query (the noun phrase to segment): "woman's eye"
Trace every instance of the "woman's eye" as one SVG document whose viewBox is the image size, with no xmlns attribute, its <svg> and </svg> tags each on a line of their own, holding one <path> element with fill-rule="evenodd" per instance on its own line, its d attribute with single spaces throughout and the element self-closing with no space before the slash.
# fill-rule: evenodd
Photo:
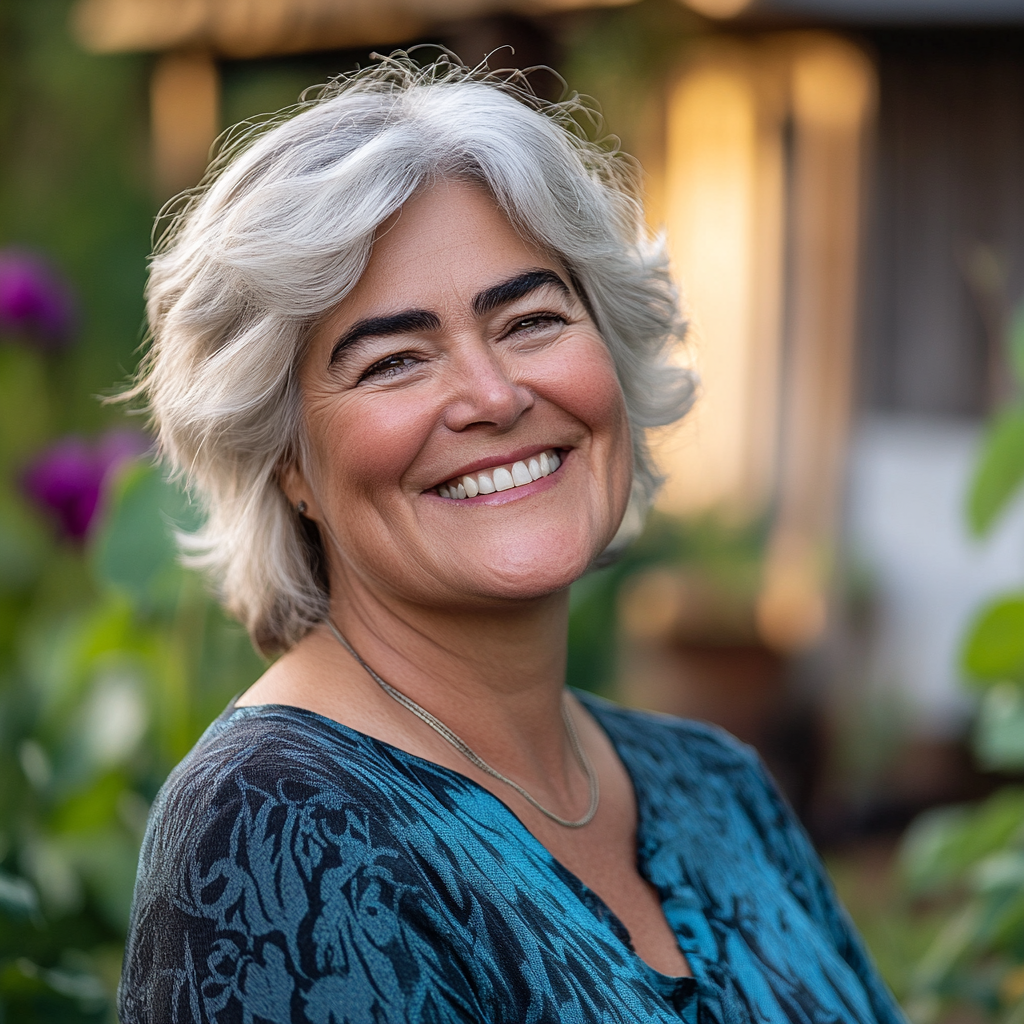
<svg viewBox="0 0 1024 1024">
<path fill-rule="evenodd" d="M 565 325 L 567 321 L 565 317 L 560 314 L 545 312 L 520 318 L 512 323 L 508 332 L 509 335 L 520 333 L 530 333 L 555 326 Z"/>
<path fill-rule="evenodd" d="M 384 358 L 373 364 L 360 376 L 360 382 L 373 378 L 387 378 L 397 376 L 410 367 L 418 364 L 419 360 L 409 354 L 396 354 Z"/>
</svg>

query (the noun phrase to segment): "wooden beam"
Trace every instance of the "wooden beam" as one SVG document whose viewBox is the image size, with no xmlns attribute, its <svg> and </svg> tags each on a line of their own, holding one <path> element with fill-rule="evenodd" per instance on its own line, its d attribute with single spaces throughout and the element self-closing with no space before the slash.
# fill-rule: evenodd
<svg viewBox="0 0 1024 1024">
<path fill-rule="evenodd" d="M 151 146 L 154 184 L 159 198 L 164 199 L 198 183 L 209 161 L 211 147 L 219 132 L 219 78 L 216 63 L 207 51 L 175 51 L 160 56 L 156 62 L 151 79 Z"/>
<path fill-rule="evenodd" d="M 792 649 L 809 645 L 824 628 L 827 591 L 837 534 L 852 398 L 865 130 L 874 111 L 875 72 L 867 57 L 853 45 L 831 34 L 800 34 L 781 44 L 792 48 L 791 79 L 794 132 L 789 251 L 790 274 L 785 335 L 785 374 L 782 387 L 781 454 L 775 519 L 758 611 L 762 635 L 777 648 Z"/>
<path fill-rule="evenodd" d="M 467 18 L 503 13 L 542 14 L 585 7 L 622 5 L 636 0 L 78 0 L 71 15 L 73 33 L 84 48 L 95 53 L 152 52 L 186 49 L 203 49 L 225 58 L 247 58 L 365 46 L 385 46 L 423 36 L 440 25 Z"/>
<path fill-rule="evenodd" d="M 204 49 L 223 57 L 246 58 L 369 45 L 384 45 L 417 36 L 427 27 L 425 18 L 397 3 L 374 4 L 366 0 L 246 0 L 79 0 L 72 13 L 72 30 L 83 47 L 92 52 L 103 53 L 144 51 L 155 52 L 183 49 Z"/>
</svg>

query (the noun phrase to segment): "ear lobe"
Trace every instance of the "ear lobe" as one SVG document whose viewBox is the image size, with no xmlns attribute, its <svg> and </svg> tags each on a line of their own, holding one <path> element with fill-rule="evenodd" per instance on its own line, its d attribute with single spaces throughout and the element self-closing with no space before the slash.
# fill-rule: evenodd
<svg viewBox="0 0 1024 1024">
<path fill-rule="evenodd" d="M 296 464 L 292 462 L 282 468 L 278 473 L 278 482 L 281 489 L 291 506 L 296 509 L 303 505 L 302 514 L 308 518 L 316 520 L 319 516 L 319 510 L 305 476 Z"/>
</svg>

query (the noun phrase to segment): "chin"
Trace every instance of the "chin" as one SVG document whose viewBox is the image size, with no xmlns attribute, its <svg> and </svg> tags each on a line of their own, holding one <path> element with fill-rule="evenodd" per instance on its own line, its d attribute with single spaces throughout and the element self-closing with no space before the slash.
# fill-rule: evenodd
<svg viewBox="0 0 1024 1024">
<path fill-rule="evenodd" d="M 533 550 L 522 553 L 525 557 L 506 559 L 485 566 L 487 574 L 482 587 L 491 598 L 510 600 L 530 600 L 544 597 L 564 590 L 586 573 L 605 545 L 594 551 L 591 545 L 574 550 L 568 546 L 544 545 L 540 551 L 532 545 Z"/>
</svg>

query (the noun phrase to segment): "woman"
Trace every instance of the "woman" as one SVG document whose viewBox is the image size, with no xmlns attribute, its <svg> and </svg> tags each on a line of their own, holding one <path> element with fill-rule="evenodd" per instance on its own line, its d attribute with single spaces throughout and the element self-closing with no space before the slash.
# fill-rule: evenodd
<svg viewBox="0 0 1024 1024">
<path fill-rule="evenodd" d="M 751 753 L 710 727 L 625 711 L 564 689 L 569 586 L 610 549 L 628 508 L 645 509 L 657 487 L 644 432 L 683 413 L 693 384 L 667 361 L 681 330 L 661 248 L 648 241 L 620 159 L 579 138 L 571 105 L 553 106 L 447 63 L 419 71 L 402 57 L 341 80 L 273 129 L 243 140 L 179 219 L 154 261 L 148 294 L 152 345 L 142 380 L 166 460 L 186 474 L 209 511 L 204 531 L 188 540 L 193 560 L 216 575 L 227 607 L 247 625 L 259 650 L 282 655 L 210 728 L 161 791 L 144 845 L 120 998 L 124 1023 L 186 1021 L 410 1022 L 415 1021 L 897 1021 L 900 1015 L 863 954 L 806 840 Z"/>
</svg>

